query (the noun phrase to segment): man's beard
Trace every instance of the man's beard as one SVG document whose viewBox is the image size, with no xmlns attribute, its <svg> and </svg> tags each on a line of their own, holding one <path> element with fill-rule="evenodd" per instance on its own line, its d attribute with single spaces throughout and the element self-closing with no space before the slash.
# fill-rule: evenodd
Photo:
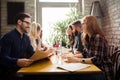
<svg viewBox="0 0 120 80">
<path fill-rule="evenodd" d="M 20 25 L 20 28 L 23 33 L 28 33 L 27 30 L 24 29 L 22 25 Z"/>
</svg>

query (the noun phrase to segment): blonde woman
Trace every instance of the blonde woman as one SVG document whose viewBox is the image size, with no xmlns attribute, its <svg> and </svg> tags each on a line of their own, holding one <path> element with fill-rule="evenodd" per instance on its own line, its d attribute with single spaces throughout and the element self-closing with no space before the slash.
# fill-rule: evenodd
<svg viewBox="0 0 120 80">
<path fill-rule="evenodd" d="M 30 38 L 31 44 L 35 51 L 38 50 L 43 52 L 41 53 L 48 53 L 48 55 L 44 56 L 45 57 L 49 55 L 49 52 L 50 53 L 54 50 L 51 48 L 49 48 L 45 51 L 41 51 L 43 50 L 41 46 L 42 45 L 41 40 L 41 36 L 40 38 L 41 34 L 41 27 L 39 23 L 33 22 L 32 23 L 30 29 L 30 30 L 29 34 L 28 34 Z"/>
<path fill-rule="evenodd" d="M 40 35 L 41 28 L 42 27 L 38 26 L 37 25 L 34 21 L 31 25 L 29 35 L 31 41 L 32 47 L 33 45 L 34 50 L 39 49 L 40 51 L 41 45 L 40 47 L 41 43 L 41 40 L 39 35 Z"/>
<path fill-rule="evenodd" d="M 106 79 L 108 80 L 112 80 L 112 65 L 111 60 L 109 54 L 107 50 L 109 49 L 107 49 L 108 47 L 108 43 L 105 37 L 105 35 L 103 31 L 100 27 L 98 23 L 96 18 L 93 16 L 92 16 L 88 15 L 90 16 L 85 16 L 83 19 L 83 25 L 82 23 L 83 30 L 84 36 L 83 34 L 82 41 L 82 42 L 84 46 L 84 52 L 80 55 L 82 56 L 70 57 L 66 58 L 68 59 L 68 62 L 77 62 L 88 63 L 92 63 L 94 64 L 101 69 L 101 70 L 105 72 Z"/>
</svg>

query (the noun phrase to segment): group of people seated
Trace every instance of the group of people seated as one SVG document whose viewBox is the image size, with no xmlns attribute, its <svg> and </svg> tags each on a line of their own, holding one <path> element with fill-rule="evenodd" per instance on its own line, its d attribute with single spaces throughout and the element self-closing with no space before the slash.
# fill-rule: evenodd
<svg viewBox="0 0 120 80">
<path fill-rule="evenodd" d="M 68 35 L 71 48 L 71 50 L 70 51 L 75 55 L 71 57 L 72 56 L 67 55 L 63 55 L 63 58 L 67 56 L 67 62 L 84 63 L 90 64 L 90 63 L 94 64 L 98 67 L 103 71 L 105 72 L 105 76 L 107 80 L 112 80 L 113 78 L 113 72 L 112 63 L 110 58 L 110 54 L 108 52 L 108 44 L 107 40 L 105 36 L 105 34 L 101 28 L 96 18 L 96 17 L 90 15 L 86 16 L 82 19 L 81 20 L 77 20 L 73 22 L 68 26 L 67 31 L 66 31 Z"/>
<path fill-rule="evenodd" d="M 31 16 L 27 13 L 18 13 L 20 14 L 16 15 L 15 22 L 15 29 L 14 29 L 3 36 L 0 41 L 1 44 L 0 45 L 1 49 L 0 54 L 0 73 L 1 77 L 0 78 L 4 80 L 18 80 L 18 78 L 16 76 L 16 72 L 22 67 L 26 67 L 31 65 L 31 64 L 35 61 L 29 58 L 36 52 L 36 49 L 39 54 L 40 52 L 40 59 L 42 59 L 48 57 L 53 54 L 52 53 L 53 49 L 48 47 L 46 47 L 42 44 L 41 40 L 42 34 L 42 30 L 40 24 L 31 21 Z"/>
<path fill-rule="evenodd" d="M 15 29 L 14 29 L 3 36 L 0 43 L 1 43 L 0 62 L 0 74 L 4 80 L 13 80 L 17 79 L 15 75 L 17 71 L 18 70 L 22 67 L 30 66 L 34 61 L 34 60 L 29 59 L 35 52 L 36 50 L 40 53 L 41 57 L 41 59 L 51 56 L 53 53 L 53 48 L 45 47 L 41 40 L 42 36 L 42 31 L 41 27 L 39 23 L 33 22 L 31 24 L 31 17 L 29 14 L 25 13 L 20 13 L 16 16 L 15 21 Z M 74 55 L 75 56 L 62 55 L 64 59 L 64 56 L 67 57 L 67 62 L 89 63 L 93 63 L 103 71 L 105 72 L 106 79 L 108 80 L 112 80 L 112 75 L 113 77 L 112 70 L 112 63 L 107 50 L 108 46 L 108 44 L 107 40 L 103 31 L 99 25 L 96 18 L 94 16 L 88 15 L 90 16 L 85 16 L 83 19 L 75 21 L 70 24 L 67 29 L 67 33 L 69 37 L 71 50 L 70 50 Z"/>
</svg>

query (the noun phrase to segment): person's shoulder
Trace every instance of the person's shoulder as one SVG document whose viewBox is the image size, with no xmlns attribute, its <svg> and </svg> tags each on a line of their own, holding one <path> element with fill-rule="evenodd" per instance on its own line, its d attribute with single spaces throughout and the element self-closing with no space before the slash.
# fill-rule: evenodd
<svg viewBox="0 0 120 80">
<path fill-rule="evenodd" d="M 95 37 L 97 39 L 103 39 L 103 36 L 99 34 L 96 34 Z"/>
<path fill-rule="evenodd" d="M 14 34 L 14 30 L 12 30 L 10 31 L 4 35 L 3 36 L 2 38 L 12 38 L 12 34 Z"/>
<path fill-rule="evenodd" d="M 96 37 L 99 38 L 103 38 L 103 36 L 99 34 L 96 34 Z"/>
<path fill-rule="evenodd" d="M 97 39 L 98 38 L 101 37 L 100 34 L 96 34 Z"/>
<path fill-rule="evenodd" d="M 11 31 L 10 31 L 1 37 L 1 43 L 4 42 L 8 42 L 6 43 L 11 42 L 12 42 L 13 36 L 12 34 L 14 34 L 12 29 Z"/>
</svg>

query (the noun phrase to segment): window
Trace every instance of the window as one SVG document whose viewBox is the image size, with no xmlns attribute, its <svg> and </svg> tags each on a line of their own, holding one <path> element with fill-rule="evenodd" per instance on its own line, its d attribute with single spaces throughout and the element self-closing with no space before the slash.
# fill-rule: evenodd
<svg viewBox="0 0 120 80">
<path fill-rule="evenodd" d="M 61 21 L 67 18 L 69 16 L 65 15 L 68 14 L 72 7 L 76 7 L 74 8 L 78 7 L 79 1 L 77 0 L 38 0 L 40 1 L 36 4 L 41 5 L 37 7 L 37 15 L 38 13 L 37 18 L 37 22 L 41 23 L 42 24 L 43 34 L 42 39 L 43 43 L 49 44 L 50 43 L 49 39 L 50 41 L 51 32 L 53 31 L 53 27 L 54 25 L 57 21 Z"/>
<path fill-rule="evenodd" d="M 45 7 L 43 8 L 42 9 L 42 21 L 43 21 L 42 25 L 43 31 L 43 35 L 42 40 L 43 38 L 43 43 L 44 43 L 48 44 L 46 42 L 49 38 L 49 37 L 51 34 L 52 28 L 57 21 L 61 21 L 69 17 L 65 15 L 68 14 L 71 10 L 71 8 L 67 7 L 59 7 L 61 8 L 57 7 L 52 8 L 54 7 Z M 48 14 L 49 12 L 49 16 Z"/>
</svg>

